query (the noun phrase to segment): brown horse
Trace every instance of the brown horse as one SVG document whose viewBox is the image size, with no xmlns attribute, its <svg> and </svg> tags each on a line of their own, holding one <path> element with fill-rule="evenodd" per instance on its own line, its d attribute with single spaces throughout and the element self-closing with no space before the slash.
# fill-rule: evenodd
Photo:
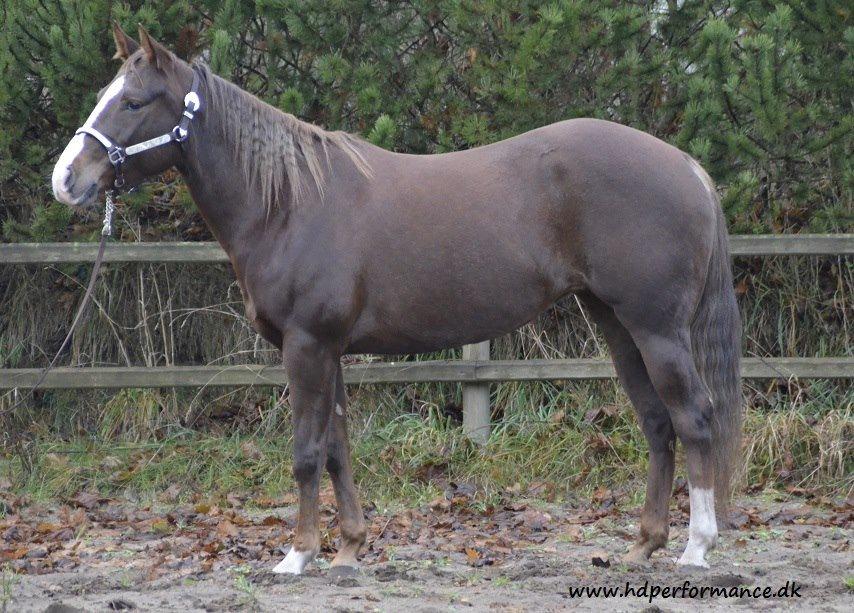
<svg viewBox="0 0 854 613">
<path fill-rule="evenodd" d="M 324 464 L 331 477 L 338 503 L 341 542 L 333 566 L 355 566 L 367 534 L 349 460 L 341 354 L 425 352 L 498 337 L 529 321 L 562 297 L 575 292 L 604 332 L 620 378 L 636 410 L 649 446 L 648 490 L 638 539 L 627 559 L 642 562 L 667 542 L 676 437 L 687 455 L 691 510 L 688 544 L 678 563 L 706 566 L 705 553 L 716 544 L 717 520 L 725 511 L 741 426 L 739 365 L 740 320 L 733 292 L 725 221 L 711 180 L 692 157 L 649 135 L 611 122 L 587 119 L 559 122 L 486 147 L 440 155 L 404 155 L 383 150 L 348 134 L 327 132 L 279 111 L 211 73 L 203 64 L 187 65 L 139 29 L 140 45 L 114 26 L 118 57 L 125 61 L 87 121 L 59 159 L 52 178 L 55 198 L 72 206 L 90 208 L 117 178 L 135 184 L 172 166 L 180 169 L 206 222 L 229 255 L 244 295 L 247 315 L 261 335 L 283 350 L 294 420 L 294 473 L 301 501 L 293 547 L 274 571 L 300 573 L 319 551 L 318 486 Z M 120 148 L 168 132 L 181 115 L 188 90 L 198 94 L 202 108 L 189 123 L 189 138 L 168 140 L 118 165 L 104 151 L 117 142 Z"/>
</svg>

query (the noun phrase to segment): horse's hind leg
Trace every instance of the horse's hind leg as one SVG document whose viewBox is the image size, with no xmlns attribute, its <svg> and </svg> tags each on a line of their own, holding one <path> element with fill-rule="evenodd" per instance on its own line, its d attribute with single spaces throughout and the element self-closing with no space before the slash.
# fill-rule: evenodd
<svg viewBox="0 0 854 613">
<path fill-rule="evenodd" d="M 340 365 L 336 377 L 336 401 L 334 413 L 331 418 L 326 465 L 332 481 L 338 506 L 338 520 L 341 536 L 341 545 L 332 562 L 332 567 L 341 566 L 356 567 L 357 557 L 366 540 L 367 530 L 353 477 L 347 431 L 347 397 Z"/>
<path fill-rule="evenodd" d="M 579 296 L 604 334 L 619 378 L 637 413 L 641 428 L 649 445 L 649 458 L 646 499 L 642 513 L 639 538 L 625 557 L 625 562 L 644 563 L 655 550 L 666 546 L 669 532 L 669 503 L 673 483 L 675 435 L 669 414 L 650 381 L 641 355 L 629 333 L 617 319 L 612 309 L 593 296 Z"/>
<path fill-rule="evenodd" d="M 622 318 L 642 355 L 650 380 L 669 413 L 675 431 L 685 450 L 690 488 L 690 516 L 688 544 L 678 564 L 708 567 L 704 555 L 714 547 L 717 536 L 717 526 L 714 508 L 714 465 L 711 428 L 712 404 L 709 391 L 696 369 L 691 349 L 690 336 L 687 326 L 676 326 L 659 321 L 658 331 Z"/>
</svg>

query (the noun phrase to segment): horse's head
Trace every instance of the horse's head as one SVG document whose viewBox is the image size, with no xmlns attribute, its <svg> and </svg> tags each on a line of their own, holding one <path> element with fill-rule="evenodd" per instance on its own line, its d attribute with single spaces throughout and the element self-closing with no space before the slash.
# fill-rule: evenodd
<svg viewBox="0 0 854 613">
<path fill-rule="evenodd" d="M 139 28 L 140 44 L 130 37 L 115 23 L 113 29 L 117 51 L 115 57 L 124 61 L 112 82 L 99 92 L 97 104 L 82 127 L 92 128 L 119 146 L 125 147 L 171 132 L 184 108 L 184 98 L 192 79 L 191 68 L 150 37 L 143 27 Z M 52 187 L 56 199 L 73 207 L 90 208 L 104 190 L 111 188 L 116 178 L 115 168 L 108 158 L 107 147 L 91 134 L 77 133 L 68 144 L 58 160 L 52 175 Z M 164 146 L 156 147 L 127 159 L 122 165 L 123 179 L 130 185 L 134 185 L 175 165 L 180 161 L 180 149 L 174 142 Z"/>
</svg>

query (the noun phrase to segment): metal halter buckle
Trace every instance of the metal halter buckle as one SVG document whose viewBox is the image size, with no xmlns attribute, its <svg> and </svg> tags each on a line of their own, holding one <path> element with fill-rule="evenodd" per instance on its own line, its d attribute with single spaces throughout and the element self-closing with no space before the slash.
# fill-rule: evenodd
<svg viewBox="0 0 854 613">
<path fill-rule="evenodd" d="M 197 111 L 200 107 L 201 102 L 197 92 L 193 91 L 189 91 L 185 96 L 184 101 L 186 109 L 193 113 Z"/>
<path fill-rule="evenodd" d="M 184 129 L 180 125 L 176 125 L 172 131 L 172 139 L 178 143 L 182 143 L 186 141 L 189 135 L 188 130 Z"/>
<path fill-rule="evenodd" d="M 115 145 L 107 151 L 109 161 L 113 166 L 117 166 L 122 164 L 126 160 L 126 156 L 124 150 L 120 147 Z"/>
</svg>

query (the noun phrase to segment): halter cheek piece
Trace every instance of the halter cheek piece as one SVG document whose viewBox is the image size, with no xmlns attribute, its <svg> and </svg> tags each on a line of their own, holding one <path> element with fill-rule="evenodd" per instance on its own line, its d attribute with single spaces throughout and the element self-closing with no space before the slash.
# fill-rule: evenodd
<svg viewBox="0 0 854 613">
<path fill-rule="evenodd" d="M 200 81 L 198 69 L 193 67 L 193 80 L 191 88 L 184 98 L 185 107 L 179 122 L 169 133 L 126 147 L 119 145 L 94 127 L 84 126 L 77 129 L 75 134 L 84 134 L 93 137 L 106 149 L 108 158 L 115 171 L 114 187 L 118 189 L 123 187 L 125 183 L 122 171 L 122 166 L 128 157 L 174 142 L 181 144 L 185 142 L 189 135 L 189 126 L 195 114 L 202 107 L 198 92 Z"/>
</svg>

